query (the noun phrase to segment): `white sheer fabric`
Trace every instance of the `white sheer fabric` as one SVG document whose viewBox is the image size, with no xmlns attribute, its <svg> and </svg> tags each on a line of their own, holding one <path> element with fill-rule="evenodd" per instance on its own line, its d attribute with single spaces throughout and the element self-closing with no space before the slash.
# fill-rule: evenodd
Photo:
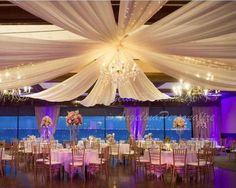
<svg viewBox="0 0 236 188">
<path fill-rule="evenodd" d="M 108 41 L 112 40 L 116 37 L 117 27 L 113 14 L 111 3 L 110 1 L 48 1 L 12 1 L 12 2 L 29 12 L 47 21 L 64 29 L 72 32 L 81 36 L 98 41 Z"/>
<path fill-rule="evenodd" d="M 39 17 L 62 28 L 86 38 L 78 41 L 65 41 L 25 40 L 17 38 L 0 37 L 0 66 L 9 65 L 9 66 L 32 62 L 37 64 L 20 67 L 22 79 L 11 78 L 1 80 L 0 89 L 5 89 L 19 87 L 25 85 L 30 85 L 51 79 L 66 73 L 77 67 L 84 68 L 77 75 L 50 89 L 30 96 L 36 98 L 52 101 L 60 101 L 71 100 L 83 94 L 95 83 L 91 93 L 80 103 L 86 106 L 91 106 L 97 104 L 103 104 L 108 105 L 113 102 L 118 91 L 121 97 L 133 98 L 142 101 L 164 99 L 169 97 L 160 92 L 147 78 L 141 69 L 139 74 L 135 80 L 128 79 L 123 85 L 117 85 L 112 82 L 104 85 L 104 79 L 100 71 L 102 65 L 110 63 L 117 52 L 116 48 L 120 48 L 128 54 L 125 58 L 127 62 L 134 63 L 133 59 L 138 59 L 145 64 L 151 64 L 159 70 L 176 78 L 181 78 L 192 83 L 209 88 L 228 90 L 235 90 L 236 86 L 235 71 L 236 47 L 235 43 L 236 35 L 236 2 L 220 1 L 193 1 L 173 13 L 150 26 L 140 29 L 143 24 L 157 11 L 164 5 L 166 1 L 121 1 L 118 24 L 116 25 L 110 1 L 12 1 L 17 5 Z M 10 75 L 17 75 L 17 68 L 8 70 Z M 210 73 L 215 79 L 208 80 L 205 76 Z M 1 76 L 6 71 L 0 71 Z M 22 42 L 22 48 L 19 47 Z"/>
<path fill-rule="evenodd" d="M 22 64 L 33 63 L 51 60 L 65 58 L 73 56 L 77 56 L 89 51 L 93 49 L 100 48 L 101 44 L 97 42 L 85 39 L 84 40 L 70 41 L 55 41 L 35 39 L 14 37 L 2 36 L 0 34 L 0 67 L 12 66 Z"/>
<path fill-rule="evenodd" d="M 129 33 L 135 30 L 140 27 L 148 21 L 158 10 L 162 8 L 162 6 L 168 1 L 166 0 L 147 1 L 127 0 L 125 1 L 120 1 L 120 5 L 119 16 L 118 25 L 119 33 L 121 36 Z"/>
</svg>

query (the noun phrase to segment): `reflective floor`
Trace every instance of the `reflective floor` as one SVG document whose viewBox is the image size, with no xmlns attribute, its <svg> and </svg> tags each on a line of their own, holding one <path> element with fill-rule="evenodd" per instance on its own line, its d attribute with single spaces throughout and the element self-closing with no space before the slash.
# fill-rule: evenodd
<svg viewBox="0 0 236 188">
<path fill-rule="evenodd" d="M 18 170 L 17 173 L 13 172 L 11 174 L 8 168 L 5 176 L 0 178 L 0 188 L 51 188 L 75 188 L 79 187 L 94 188 L 103 188 L 107 187 L 116 188 L 139 188 L 174 187 L 178 187 L 182 188 L 186 187 L 197 188 L 209 188 L 213 187 L 220 188 L 234 188 L 236 185 L 236 171 L 226 170 L 226 169 L 215 167 L 215 175 L 214 179 L 204 183 L 193 183 L 193 182 L 185 184 L 186 183 L 178 182 L 173 185 L 166 183 L 162 182 L 159 180 L 147 178 L 141 173 L 137 175 L 135 175 L 130 166 L 119 165 L 116 167 L 111 167 L 110 175 L 106 180 L 104 175 L 93 177 L 88 178 L 86 182 L 82 178 L 78 177 L 74 177 L 72 184 L 69 179 L 66 175 L 61 179 L 55 177 L 51 183 L 48 182 L 39 177 L 36 182 L 34 178 L 32 170 L 27 169 L 23 168 Z"/>
</svg>

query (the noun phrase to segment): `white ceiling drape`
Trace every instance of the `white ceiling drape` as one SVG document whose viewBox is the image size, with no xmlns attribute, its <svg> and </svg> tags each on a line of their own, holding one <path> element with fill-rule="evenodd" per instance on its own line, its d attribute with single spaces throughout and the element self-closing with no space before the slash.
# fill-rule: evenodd
<svg viewBox="0 0 236 188">
<path fill-rule="evenodd" d="M 148 100 L 152 101 L 169 97 L 161 93 L 146 76 L 141 69 L 136 79 L 127 79 L 124 84 L 117 84 L 110 80 L 108 84 L 101 72 L 101 67 L 109 64 L 113 61 L 118 48 L 127 55 L 123 56 L 128 63 L 135 64 L 134 59 L 138 59 L 144 64 L 150 64 L 165 73 L 177 78 L 182 78 L 194 84 L 209 88 L 231 90 L 235 90 L 235 61 L 236 47 L 235 43 L 236 35 L 236 2 L 212 1 L 193 1 L 168 16 L 149 26 L 141 28 L 167 1 L 159 1 L 121 1 L 118 24 L 115 21 L 110 1 L 11 1 L 33 14 L 53 24 L 83 37 L 84 39 L 73 41 L 56 41 L 33 39 L 24 39 L 0 36 L 0 68 L 5 65 L 14 66 L 21 64 L 34 63 L 16 68 L 8 69 L 9 75 L 16 75 L 17 71 L 21 70 L 21 77 L 18 81 L 16 77 L 4 78 L 0 84 L 0 89 L 13 88 L 42 82 L 66 73 L 75 68 L 81 69 L 76 75 L 45 91 L 29 96 L 50 101 L 64 101 L 71 100 L 81 95 L 94 86 L 86 98 L 79 102 L 85 106 L 92 106 L 96 104 L 110 105 L 115 99 L 117 91 L 122 98 L 132 98 L 143 101 Z M 210 73 L 215 79 L 206 79 L 206 75 Z M 0 75 L 4 75 L 7 70 L 1 70 Z"/>
</svg>

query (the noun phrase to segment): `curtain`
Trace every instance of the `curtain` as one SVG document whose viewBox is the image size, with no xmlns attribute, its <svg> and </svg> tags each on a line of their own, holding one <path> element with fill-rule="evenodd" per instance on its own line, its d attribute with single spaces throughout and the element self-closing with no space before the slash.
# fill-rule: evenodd
<svg viewBox="0 0 236 188">
<path fill-rule="evenodd" d="M 125 107 L 124 110 L 124 112 L 126 120 L 127 128 L 129 132 L 133 137 L 133 138 L 137 139 L 141 139 L 143 136 L 145 132 L 146 127 L 149 113 L 149 107 Z"/>
<path fill-rule="evenodd" d="M 3 64 L 16 67 L 0 71 L 0 89 L 15 89 L 27 85 L 32 85 L 49 80 L 74 70 L 79 66 L 80 70 L 77 75 L 59 85 L 52 88 L 47 92 L 42 92 L 31 96 L 35 98 L 39 98 L 50 101 L 62 101 L 71 100 L 83 94 L 93 84 L 92 92 L 83 100 L 79 102 L 85 106 L 92 106 L 96 104 L 108 105 L 115 100 L 116 91 L 123 98 L 132 98 L 142 101 L 150 100 L 151 101 L 169 98 L 160 92 L 145 76 L 142 69 L 136 78 L 127 80 L 123 85 L 114 85 L 111 75 L 107 80 L 108 84 L 104 86 L 104 72 L 101 70 L 103 66 L 109 68 L 109 64 L 118 61 L 114 57 L 122 53 L 122 62 L 135 66 L 135 58 L 145 65 L 151 65 L 162 72 L 178 79 L 182 79 L 186 82 L 209 89 L 230 90 L 236 90 L 236 68 L 235 64 L 236 54 L 236 46 L 235 42 L 236 36 L 236 2 L 228 1 L 192 1 L 152 25 L 141 27 L 165 4 L 166 0 L 150 1 L 121 1 L 117 25 L 113 13 L 111 1 L 20 1 L 10 0 L 25 10 L 57 26 L 73 33 L 85 39 L 73 41 L 59 41 L 28 39 L 24 40 L 16 37 L 0 37 L 0 60 Z M 29 64 L 32 60 L 33 65 L 17 66 L 23 63 Z M 93 67 L 85 67 L 94 61 Z M 208 79 L 207 74 L 213 75 L 212 79 Z M 78 93 L 73 87 L 79 88 Z M 94 79 L 90 74 L 94 72 Z M 67 88 L 62 84 L 67 83 Z M 50 91 L 57 93 L 53 95 Z M 96 66 L 98 62 L 101 66 Z"/>
<path fill-rule="evenodd" d="M 37 122 L 39 132 L 41 132 L 41 126 L 40 128 L 41 121 L 44 116 L 49 116 L 52 120 L 53 125 L 51 127 L 50 133 L 51 131 L 53 135 L 55 133 L 58 120 L 60 112 L 60 106 L 58 105 L 54 105 L 56 106 L 36 106 L 35 109 L 35 114 Z"/>
<path fill-rule="evenodd" d="M 197 138 L 214 138 L 219 144 L 220 142 L 220 137 L 221 117 L 221 112 L 220 107 L 214 106 L 210 106 L 212 107 L 194 107 L 192 108 L 193 114 L 193 136 Z"/>
</svg>

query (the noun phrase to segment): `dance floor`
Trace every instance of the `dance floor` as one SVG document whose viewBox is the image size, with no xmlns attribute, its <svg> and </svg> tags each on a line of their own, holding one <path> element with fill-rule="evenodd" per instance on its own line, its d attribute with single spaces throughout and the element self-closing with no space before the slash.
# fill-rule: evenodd
<svg viewBox="0 0 236 188">
<path fill-rule="evenodd" d="M 111 167 L 109 178 L 106 180 L 104 175 L 93 177 L 88 178 L 88 180 L 84 182 L 82 178 L 78 177 L 74 177 L 72 183 L 65 175 L 64 180 L 60 180 L 56 178 L 50 183 L 38 178 L 37 181 L 34 178 L 32 170 L 28 170 L 24 169 L 24 167 L 15 174 L 10 174 L 8 171 L 6 176 L 0 179 L 0 187 L 3 188 L 47 188 L 51 187 L 62 188 L 74 188 L 79 187 L 90 188 L 103 188 L 107 187 L 116 188 L 137 188 L 172 187 L 171 184 L 166 183 L 162 181 L 146 177 L 141 173 L 135 175 L 130 166 L 119 165 L 115 167 Z M 235 186 L 236 179 L 236 169 L 232 170 L 224 169 L 216 166 L 214 179 L 206 182 L 199 183 L 187 182 L 189 183 L 177 182 L 173 187 L 182 187 L 207 188 L 212 188 L 210 187 L 219 188 L 230 188 Z M 225 156 L 225 161 L 227 161 L 227 156 Z"/>
</svg>

